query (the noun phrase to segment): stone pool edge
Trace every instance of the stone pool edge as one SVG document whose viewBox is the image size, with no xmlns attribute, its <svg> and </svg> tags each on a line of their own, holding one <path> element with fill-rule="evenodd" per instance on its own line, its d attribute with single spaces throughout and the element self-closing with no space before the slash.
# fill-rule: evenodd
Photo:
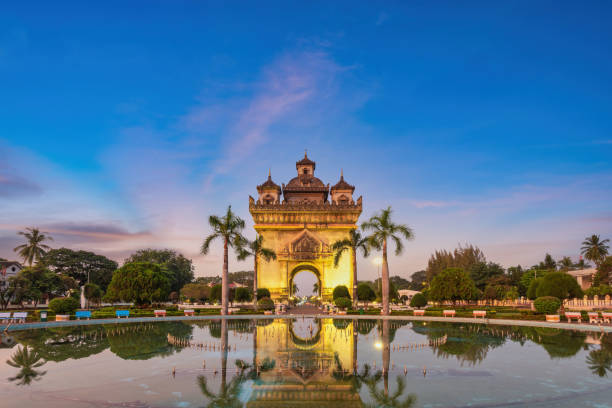
<svg viewBox="0 0 612 408">
<path fill-rule="evenodd" d="M 171 316 L 162 318 L 150 317 L 117 318 L 105 319 L 39 322 L 12 324 L 0 324 L 0 331 L 12 331 L 70 326 L 79 326 L 105 324 L 117 324 L 151 322 L 178 321 L 216 320 L 225 319 L 232 320 L 259 319 L 327 318 L 349 320 L 357 319 L 362 320 L 387 320 L 464 323 L 491 324 L 495 325 L 557 328 L 567 330 L 612 332 L 612 326 L 602 326 L 590 324 L 568 323 L 554 323 L 542 321 L 524 320 L 471 318 L 456 317 L 451 318 L 428 316 L 389 316 L 367 315 L 337 315 L 315 314 L 284 314 L 280 315 L 230 315 L 224 316 L 218 315 L 204 316 Z"/>
</svg>

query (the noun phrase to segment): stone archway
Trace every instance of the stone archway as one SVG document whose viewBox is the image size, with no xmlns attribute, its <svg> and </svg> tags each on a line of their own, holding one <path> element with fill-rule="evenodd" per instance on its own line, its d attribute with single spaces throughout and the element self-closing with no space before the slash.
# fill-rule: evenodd
<svg viewBox="0 0 612 408">
<path fill-rule="evenodd" d="M 294 297 L 296 293 L 293 293 L 294 281 L 295 276 L 303 272 L 309 272 L 313 274 L 317 279 L 318 289 L 316 295 L 321 298 L 322 290 L 322 279 L 320 271 L 313 265 L 308 263 L 301 263 L 294 267 L 289 274 L 288 280 L 289 282 L 288 288 L 289 290 L 289 297 Z"/>
</svg>

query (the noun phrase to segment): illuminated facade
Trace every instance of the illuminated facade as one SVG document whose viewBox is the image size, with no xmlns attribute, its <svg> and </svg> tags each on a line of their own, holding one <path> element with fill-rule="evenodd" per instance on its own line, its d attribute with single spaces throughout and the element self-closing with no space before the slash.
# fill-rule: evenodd
<svg viewBox="0 0 612 408">
<path fill-rule="evenodd" d="M 266 182 L 257 186 L 258 198 L 249 197 L 249 209 L 255 223 L 254 228 L 264 239 L 264 245 L 277 253 L 277 259 L 268 262 L 258 258 L 258 288 L 269 288 L 273 300 L 285 301 L 292 296 L 293 279 L 297 273 L 306 270 L 312 272 L 317 278 L 320 295 L 325 302 L 331 300 L 333 288 L 344 284 L 350 291 L 353 284 L 351 258 L 351 253 L 342 257 L 338 266 L 334 266 L 331 246 L 334 242 L 348 237 L 350 230 L 357 228 L 356 224 L 362 211 L 362 198 L 353 199 L 354 186 L 347 183 L 341 174 L 340 181 L 330 188 L 314 175 L 316 164 L 305 155 L 303 159 L 296 163 L 297 176 L 290 180 L 288 184 L 280 186 L 273 182 L 270 173 Z"/>
</svg>

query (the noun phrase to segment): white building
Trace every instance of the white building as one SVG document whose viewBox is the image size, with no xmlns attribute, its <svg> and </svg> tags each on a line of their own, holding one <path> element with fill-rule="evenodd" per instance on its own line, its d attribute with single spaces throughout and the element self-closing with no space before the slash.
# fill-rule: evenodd
<svg viewBox="0 0 612 408">
<path fill-rule="evenodd" d="M 597 272 L 597 268 L 588 268 L 590 269 L 572 270 L 566 272 L 575 278 L 582 289 L 585 290 L 592 286 L 594 276 Z"/>
<path fill-rule="evenodd" d="M 13 261 L 0 261 L 0 287 L 4 288 L 8 283 L 9 278 L 17 275 L 22 268 L 22 266 L 19 262 Z"/>
</svg>

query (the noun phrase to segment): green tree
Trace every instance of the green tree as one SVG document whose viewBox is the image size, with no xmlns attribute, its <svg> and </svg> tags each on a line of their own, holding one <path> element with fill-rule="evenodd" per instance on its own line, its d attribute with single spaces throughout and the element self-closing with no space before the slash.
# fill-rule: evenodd
<svg viewBox="0 0 612 408">
<path fill-rule="evenodd" d="M 430 257 L 426 271 L 427 281 L 431 282 L 435 276 L 444 270 L 453 267 L 461 268 L 466 271 L 470 271 L 473 265 L 487 261 L 483 253 L 478 247 L 471 245 L 461 246 L 461 245 L 452 252 L 446 250 L 436 251 Z"/>
<path fill-rule="evenodd" d="M 423 307 L 427 305 L 427 299 L 424 294 L 420 293 L 416 293 L 412 298 L 410 302 L 410 306 L 413 307 L 419 308 Z"/>
<path fill-rule="evenodd" d="M 102 298 L 103 294 L 101 287 L 94 283 L 88 283 L 84 285 L 84 295 L 87 300 L 95 304 L 99 304 Z"/>
<path fill-rule="evenodd" d="M 237 287 L 235 291 L 235 300 L 239 302 L 246 302 L 252 300 L 252 295 L 250 290 L 246 287 Z"/>
<path fill-rule="evenodd" d="M 207 236 L 201 248 L 201 253 L 206 256 L 209 252 L 211 243 L 218 238 L 222 239 L 224 249 L 223 256 L 222 289 L 221 314 L 228 315 L 229 290 L 228 273 L 228 251 L 229 247 L 235 248 L 239 251 L 242 243 L 246 240 L 241 234 L 245 226 L 244 220 L 234 214 L 229 206 L 225 215 L 220 217 L 213 215 L 209 217 L 209 224 L 213 231 L 213 233 Z"/>
<path fill-rule="evenodd" d="M 149 304 L 155 301 L 163 301 L 167 300 L 170 289 L 170 283 L 166 273 L 163 271 L 162 267 L 157 264 L 146 262 L 134 262 L 125 264 L 114 273 L 106 294 L 104 298 L 108 301 L 114 302 L 118 301 L 133 302 L 138 305 Z"/>
<path fill-rule="evenodd" d="M 600 262 L 597 268 L 596 279 L 600 281 L 598 283 L 606 285 L 610 284 L 610 276 L 612 272 L 612 256 L 607 256 L 604 260 Z"/>
<path fill-rule="evenodd" d="M 359 300 L 359 301 L 366 302 L 366 306 L 367 308 L 367 303 L 372 301 L 376 299 L 376 295 L 375 292 L 369 284 L 363 282 L 358 284 L 357 289 L 357 296 Z"/>
<path fill-rule="evenodd" d="M 12 354 L 10 359 L 5 361 L 7 364 L 13 367 L 21 369 L 16 376 L 9 378 L 9 381 L 17 381 L 16 385 L 30 385 L 34 381 L 39 381 L 46 372 L 46 371 L 35 370 L 47 363 L 42 358 L 39 353 L 26 346 L 24 347 L 20 347 Z"/>
<path fill-rule="evenodd" d="M 523 268 L 519 265 L 513 267 L 509 267 L 507 270 L 507 274 L 509 281 L 510 285 L 514 286 L 518 288 L 520 284 L 520 280 L 523 273 Z"/>
<path fill-rule="evenodd" d="M 222 299 L 223 292 L 223 288 L 221 284 L 213 285 L 210 291 L 210 297 L 211 301 L 216 302 L 220 302 Z"/>
<path fill-rule="evenodd" d="M 188 283 L 182 287 L 180 292 L 182 296 L 193 301 L 204 301 L 209 298 L 211 289 L 208 285 L 200 283 Z"/>
<path fill-rule="evenodd" d="M 570 270 L 573 266 L 573 262 L 569 256 L 565 256 L 560 260 L 558 261 L 558 265 L 561 270 L 566 271 Z"/>
<path fill-rule="evenodd" d="M 467 273 L 462 268 L 448 268 L 437 275 L 430 284 L 429 299 L 436 301 L 447 301 L 468 300 L 473 299 L 478 296 L 478 291 L 473 281 Z"/>
<path fill-rule="evenodd" d="M 258 259 L 264 259 L 267 263 L 271 260 L 276 260 L 277 256 L 274 250 L 264 247 L 263 236 L 258 234 L 255 239 L 256 240 L 250 241 L 246 240 L 240 244 L 238 259 L 243 260 L 252 255 L 254 261 L 253 284 L 253 298 L 254 304 L 257 304 L 258 266 Z"/>
<path fill-rule="evenodd" d="M 49 299 L 55 296 L 63 296 L 68 290 L 76 287 L 74 280 L 70 278 L 64 278 L 49 270 L 40 263 L 34 266 L 28 267 L 21 270 L 18 275 L 21 279 L 19 282 L 25 290 L 22 294 L 22 300 L 33 301 L 35 306 L 39 302 L 44 299 Z"/>
<path fill-rule="evenodd" d="M 360 250 L 365 258 L 369 255 L 369 243 L 367 237 L 363 237 L 359 231 L 355 230 L 350 230 L 348 238 L 336 241 L 332 244 L 331 248 L 334 253 L 334 264 L 337 268 L 342 255 L 346 251 L 350 252 L 351 258 L 351 266 L 353 274 L 353 288 L 352 292 L 353 308 L 356 308 L 357 304 L 357 267 L 356 256 Z"/>
<path fill-rule="evenodd" d="M 48 245 L 44 244 L 45 241 L 51 241 L 54 239 L 46 232 L 42 232 L 37 228 L 26 228 L 26 231 L 19 231 L 18 234 L 24 236 L 27 242 L 14 248 L 14 251 L 18 253 L 24 260 L 24 262 L 31 266 L 34 262 L 39 260 L 50 248 Z"/>
<path fill-rule="evenodd" d="M 409 285 L 408 289 L 420 291 L 423 290 L 426 284 L 427 280 L 427 275 L 425 270 L 424 270 L 413 273 L 411 276 L 410 287 Z"/>
<path fill-rule="evenodd" d="M 368 221 L 363 223 L 361 227 L 364 231 L 372 231 L 371 235 L 367 238 L 371 246 L 382 251 L 382 312 L 385 316 L 389 314 L 389 269 L 387 255 L 388 240 L 392 240 L 395 244 L 395 254 L 399 255 L 402 253 L 404 246 L 402 239 L 411 240 L 414 236 L 413 232 L 408 226 L 401 224 L 396 224 L 391 220 L 392 211 L 390 206 L 372 217 Z"/>
<path fill-rule="evenodd" d="M 536 290 L 537 297 L 552 296 L 561 299 L 566 299 L 572 297 L 582 297 L 583 293 L 575 278 L 568 274 L 563 272 L 550 272 L 541 278 Z"/>
<path fill-rule="evenodd" d="M 546 252 L 544 261 L 539 263 L 539 269 L 554 270 L 556 270 L 557 265 L 556 262 L 548 252 L 547 254 Z"/>
<path fill-rule="evenodd" d="M 597 265 L 608 255 L 609 247 L 607 244 L 611 241 L 608 239 L 601 240 L 599 235 L 592 234 L 594 235 L 588 237 L 582 242 L 581 253 L 586 259 L 592 261 Z"/>
<path fill-rule="evenodd" d="M 71 277 L 77 281 L 80 286 L 84 285 L 89 282 L 98 285 L 102 290 L 106 289 L 112 278 L 112 274 L 118 267 L 118 263 L 101 255 L 86 251 L 75 251 L 67 248 L 51 249 L 41 258 L 40 263 L 50 270 L 58 274 Z"/>
<path fill-rule="evenodd" d="M 191 260 L 174 250 L 168 249 L 153 249 L 149 248 L 139 250 L 132 254 L 123 263 L 142 262 L 148 262 L 160 265 L 167 272 L 171 287 L 170 290 L 178 292 L 184 285 L 193 281 L 194 277 L 194 269 Z"/>
<path fill-rule="evenodd" d="M 498 264 L 491 262 L 487 263 L 483 262 L 479 262 L 471 266 L 469 271 L 470 275 L 476 286 L 479 290 L 483 290 L 487 284 L 488 281 L 493 277 L 500 276 L 504 276 L 504 269 Z"/>
</svg>

